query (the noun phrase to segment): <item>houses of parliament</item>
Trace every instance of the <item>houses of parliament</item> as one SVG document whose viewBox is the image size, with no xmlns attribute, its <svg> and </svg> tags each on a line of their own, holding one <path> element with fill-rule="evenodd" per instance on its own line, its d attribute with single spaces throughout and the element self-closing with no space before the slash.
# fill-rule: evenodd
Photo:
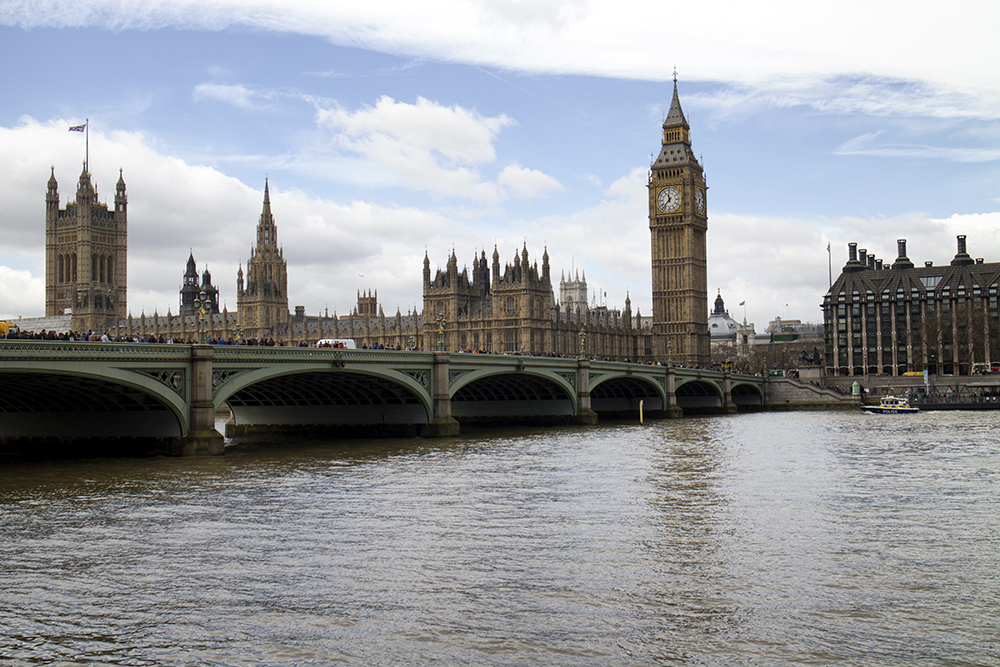
<svg viewBox="0 0 1000 667">
<path fill-rule="evenodd" d="M 497 246 L 489 258 L 484 249 L 461 269 L 454 250 L 441 268 L 432 273 L 429 253 L 423 259 L 422 310 L 385 316 L 375 292 L 360 292 L 349 314 L 306 315 L 303 305 L 289 311 L 287 267 L 272 211 L 267 180 L 255 240 L 244 271 L 242 261 L 236 279 L 237 311 L 219 310 L 219 291 L 207 270 L 199 277 L 193 251 L 183 275 L 178 313 L 127 316 L 127 196 L 123 173 L 118 176 L 113 209 L 100 202 L 85 164 L 77 184 L 76 199 L 61 210 L 54 167 L 46 195 L 46 317 L 71 315 L 71 330 L 103 332 L 124 337 L 194 339 L 198 336 L 200 298 L 205 300 L 205 331 L 211 338 L 267 340 L 286 345 L 313 344 L 322 339 L 352 338 L 358 346 L 434 350 L 443 331 L 446 350 L 572 356 L 581 353 L 610 360 L 655 361 L 701 366 L 710 364 L 706 252 L 707 204 L 704 173 L 691 148 L 690 129 L 679 102 L 675 75 L 671 105 L 662 126 L 661 147 L 650 168 L 648 184 L 649 227 L 651 236 L 652 316 L 634 313 L 628 296 L 621 310 L 588 304 L 586 276 L 561 274 L 557 299 L 547 249 L 543 249 L 540 265 L 524 245 L 503 262 Z"/>
</svg>

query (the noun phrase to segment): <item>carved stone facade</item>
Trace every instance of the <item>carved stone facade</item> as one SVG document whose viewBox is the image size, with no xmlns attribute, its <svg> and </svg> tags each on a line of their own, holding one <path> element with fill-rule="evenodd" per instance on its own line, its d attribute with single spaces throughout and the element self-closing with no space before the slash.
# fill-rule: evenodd
<svg viewBox="0 0 1000 667">
<path fill-rule="evenodd" d="M 444 320 L 445 349 L 543 355 L 577 355 L 580 351 L 582 330 L 588 356 L 619 360 L 648 360 L 651 356 L 649 327 L 643 327 L 640 315 L 633 320 L 630 299 L 626 299 L 624 311 L 610 310 L 605 307 L 591 308 L 585 303 L 586 283 L 578 280 L 570 308 L 555 301 L 547 250 L 543 252 L 541 268 L 531 263 L 526 245 L 512 259 L 501 267 L 499 251 L 495 248 L 490 265 L 484 251 L 473 259 L 471 272 L 467 267 L 459 271 L 457 257 L 453 251 L 444 269 L 439 269 L 432 278 L 429 256 L 425 255 L 423 272 L 424 284 L 423 337 L 425 349 L 432 349 L 439 334 L 439 321 Z"/>
<path fill-rule="evenodd" d="M 218 288 L 211 283 L 211 275 L 207 268 L 202 275 L 200 284 L 195 262 L 192 251 L 187 264 L 180 293 L 180 316 L 196 315 L 196 304 L 201 292 L 205 292 L 206 299 L 210 304 L 210 313 L 215 314 L 220 313 Z"/>
<path fill-rule="evenodd" d="M 676 363 L 695 366 L 707 366 L 710 362 L 710 341 L 708 319 L 706 234 L 708 225 L 707 210 L 707 189 L 702 168 L 691 149 L 690 129 L 680 105 L 675 72 L 673 96 L 670 108 L 662 127 L 661 150 L 650 168 L 648 188 L 649 223 L 651 235 L 654 358 L 664 362 L 670 355 Z"/>
<path fill-rule="evenodd" d="M 287 265 L 277 239 L 277 230 L 270 206 L 268 183 L 266 179 L 262 212 L 256 231 L 256 246 L 251 246 L 251 255 L 247 262 L 246 282 L 244 286 L 244 273 L 241 265 L 237 278 L 237 302 L 240 324 L 247 337 L 277 340 L 287 328 L 290 316 L 287 287 Z"/>
<path fill-rule="evenodd" d="M 77 331 L 104 331 L 126 315 L 127 307 L 127 201 L 125 184 L 121 172 L 117 183 L 113 211 L 99 201 L 96 189 L 85 164 L 77 185 L 76 202 L 68 202 L 65 209 L 59 209 L 58 187 L 53 168 L 48 184 L 46 198 L 46 292 L 45 313 L 47 317 L 72 313 L 71 328 Z"/>
</svg>

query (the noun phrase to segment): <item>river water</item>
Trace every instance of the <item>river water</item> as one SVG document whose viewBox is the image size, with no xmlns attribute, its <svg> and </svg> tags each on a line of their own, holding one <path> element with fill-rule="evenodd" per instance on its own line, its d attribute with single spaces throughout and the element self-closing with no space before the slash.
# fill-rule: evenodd
<svg viewBox="0 0 1000 667">
<path fill-rule="evenodd" d="M 585 428 L 491 431 L 445 440 L 318 441 L 270 440 L 230 443 L 219 458 L 94 460 L 0 464 L 0 664 L 205 666 L 210 665 L 1000 665 L 1000 414 L 993 412 L 933 413 L 899 416 L 808 412 L 743 415 Z"/>
</svg>

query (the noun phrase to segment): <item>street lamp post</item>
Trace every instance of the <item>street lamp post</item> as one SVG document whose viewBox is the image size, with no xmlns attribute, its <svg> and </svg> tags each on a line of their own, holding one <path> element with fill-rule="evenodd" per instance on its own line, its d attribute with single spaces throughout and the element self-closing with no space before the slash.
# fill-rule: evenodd
<svg viewBox="0 0 1000 667">
<path fill-rule="evenodd" d="M 585 344 L 587 335 L 585 330 L 582 326 L 579 335 L 580 344 L 580 348 L 579 359 L 585 359 L 586 355 Z"/>
<path fill-rule="evenodd" d="M 196 311 L 199 315 L 198 344 L 206 344 L 205 323 L 205 316 L 211 312 L 212 303 L 203 289 L 193 303 Z"/>
<path fill-rule="evenodd" d="M 446 319 L 443 313 L 439 313 L 436 322 L 438 326 L 439 332 L 437 349 L 441 352 L 445 351 L 444 330 L 447 323 Z"/>
</svg>

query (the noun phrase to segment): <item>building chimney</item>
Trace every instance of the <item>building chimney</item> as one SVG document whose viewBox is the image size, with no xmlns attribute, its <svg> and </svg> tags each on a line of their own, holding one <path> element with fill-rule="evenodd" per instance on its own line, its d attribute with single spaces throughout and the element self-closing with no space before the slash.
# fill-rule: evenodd
<svg viewBox="0 0 1000 667">
<path fill-rule="evenodd" d="M 894 269 L 904 269 L 913 268 L 913 264 L 906 255 L 906 240 L 904 239 L 897 240 L 898 255 L 896 260 L 891 267 Z"/>
<path fill-rule="evenodd" d="M 974 264 L 975 260 L 969 256 L 967 252 L 966 239 L 966 235 L 957 235 L 957 253 L 951 264 L 952 266 L 969 265 Z"/>
<path fill-rule="evenodd" d="M 857 243 L 849 243 L 849 259 L 847 263 L 844 267 L 843 271 L 859 271 L 865 269 L 865 265 L 858 260 L 858 254 Z"/>
</svg>

